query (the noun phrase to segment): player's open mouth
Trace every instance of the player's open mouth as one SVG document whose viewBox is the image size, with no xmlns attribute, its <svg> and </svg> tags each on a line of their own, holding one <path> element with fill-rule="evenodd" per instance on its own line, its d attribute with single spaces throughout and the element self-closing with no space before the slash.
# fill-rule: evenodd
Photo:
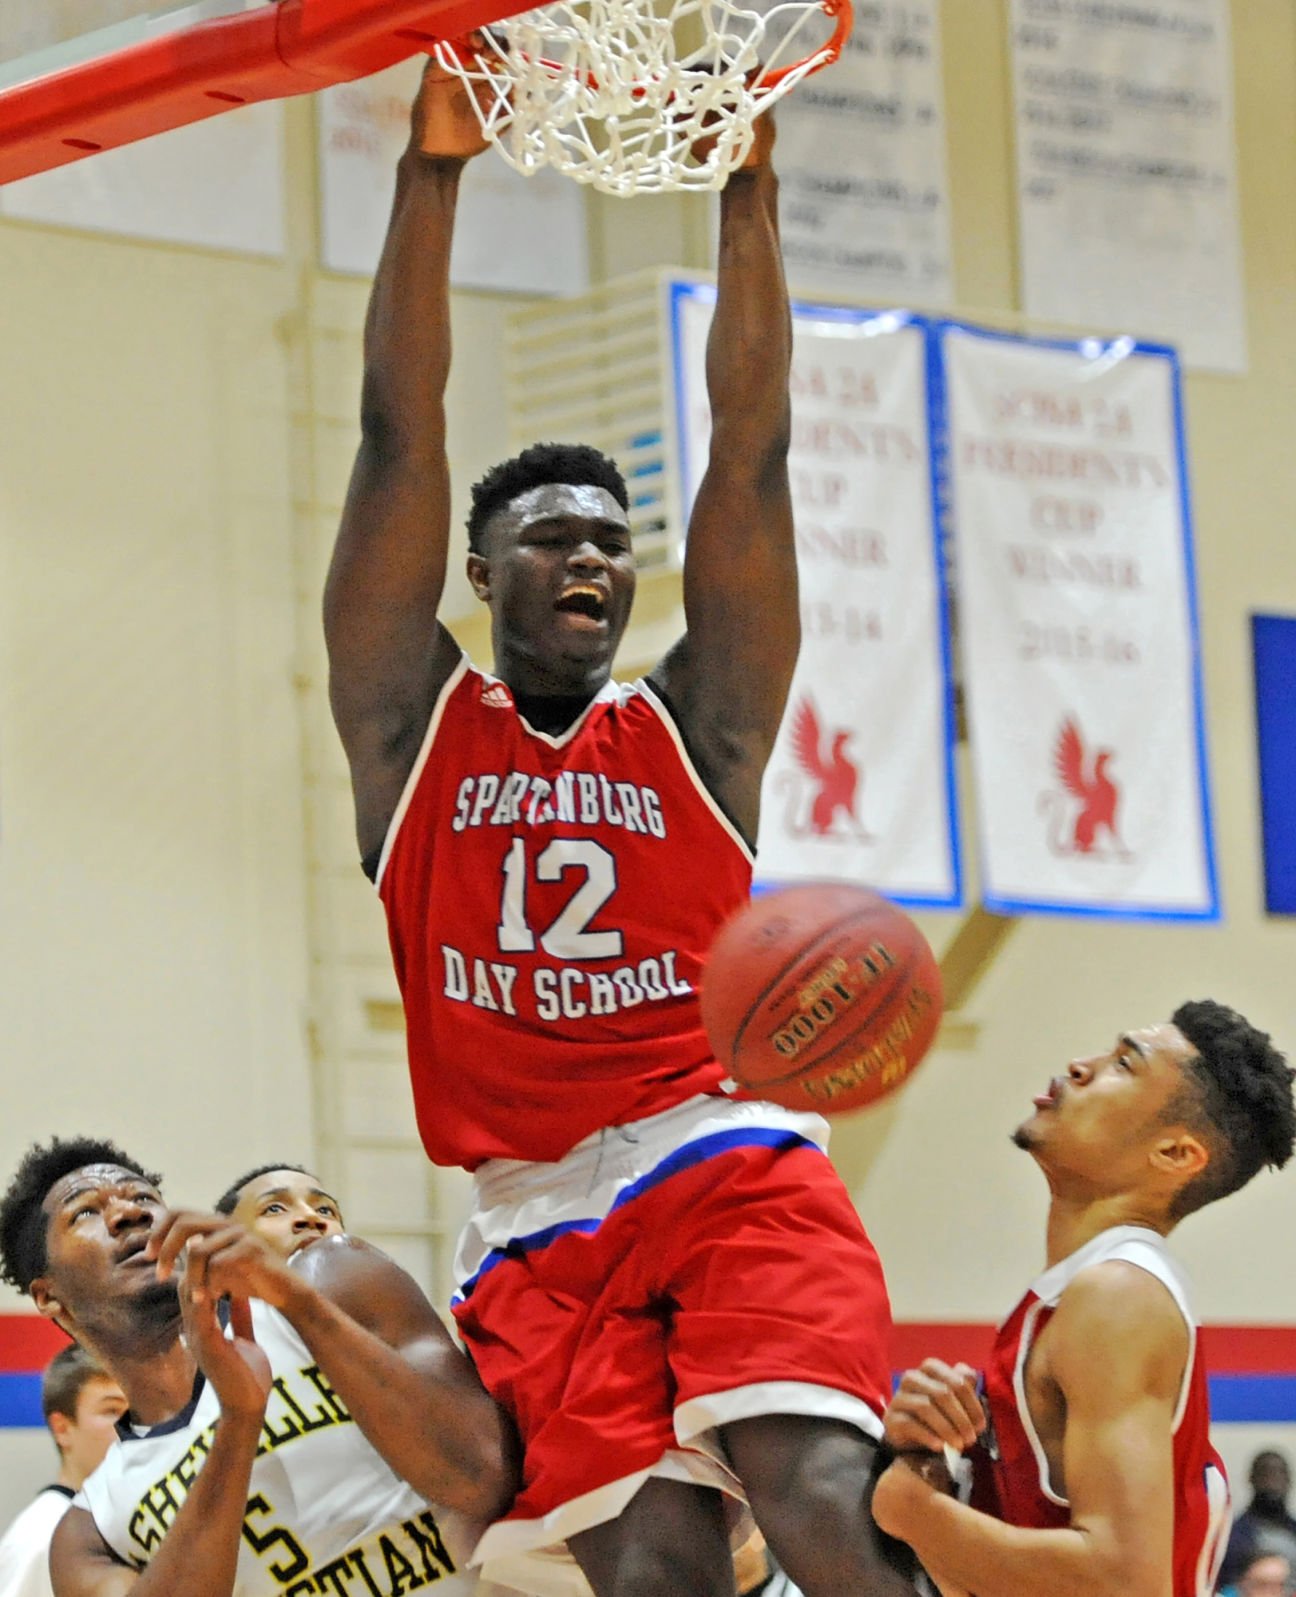
<svg viewBox="0 0 1296 1597">
<path fill-rule="evenodd" d="M 1037 1109 L 1050 1109 L 1056 1107 L 1061 1098 L 1062 1084 L 1060 1078 L 1055 1077 L 1050 1082 L 1046 1091 L 1035 1096 L 1032 1101 Z"/>
<path fill-rule="evenodd" d="M 562 614 L 594 624 L 601 624 L 605 621 L 608 604 L 606 592 L 590 584 L 574 584 L 563 591 L 554 607 Z"/>
</svg>

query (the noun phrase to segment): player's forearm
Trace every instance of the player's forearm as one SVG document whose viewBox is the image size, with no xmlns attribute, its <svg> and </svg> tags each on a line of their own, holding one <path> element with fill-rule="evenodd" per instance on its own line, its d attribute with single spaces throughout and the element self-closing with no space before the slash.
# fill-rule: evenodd
<svg viewBox="0 0 1296 1597">
<path fill-rule="evenodd" d="M 251 1472 L 261 1434 L 261 1416 L 222 1414 L 216 1425 L 211 1448 L 194 1483 L 158 1549 L 131 1589 L 131 1597 L 229 1597 L 234 1589 L 243 1522 L 247 1511 Z"/>
<path fill-rule="evenodd" d="M 733 173 L 722 193 L 717 302 L 707 345 L 706 370 L 715 444 L 744 449 L 757 467 L 785 458 L 790 427 L 788 381 L 791 353 L 791 326 L 778 232 L 778 183 L 769 164 Z"/>
<path fill-rule="evenodd" d="M 448 1382 L 418 1367 L 303 1281 L 281 1307 L 369 1442 L 395 1472 L 428 1501 L 480 1519 L 494 1518 L 507 1507 L 516 1489 L 512 1436 L 503 1413 L 472 1377 Z"/>
<path fill-rule="evenodd" d="M 371 295 L 364 333 L 364 377 L 361 407 L 365 441 L 383 453 L 444 452 L 444 395 L 451 359 L 449 262 L 462 159 L 426 156 L 410 148 L 399 160 L 391 219 Z"/>
<path fill-rule="evenodd" d="M 908 1509 L 899 1527 L 890 1527 L 911 1545 L 922 1563 L 939 1572 L 942 1579 L 981 1597 L 1128 1597 L 1170 1597 L 1168 1571 L 1163 1581 L 1145 1557 L 1124 1558 L 1094 1534 L 1077 1528 L 1046 1530 L 1010 1526 L 939 1493 L 931 1492 Z"/>
</svg>

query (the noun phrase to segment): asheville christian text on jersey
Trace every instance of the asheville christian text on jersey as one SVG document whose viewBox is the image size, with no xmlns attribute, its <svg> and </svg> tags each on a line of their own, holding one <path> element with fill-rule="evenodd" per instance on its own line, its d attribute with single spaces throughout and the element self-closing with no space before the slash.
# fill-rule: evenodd
<svg viewBox="0 0 1296 1597">
<path fill-rule="evenodd" d="M 717 1092 L 725 1073 L 709 1053 L 696 994 L 703 958 L 720 925 L 749 896 L 752 856 L 704 787 L 688 758 L 671 714 L 649 684 L 608 684 L 567 732 L 557 738 L 535 732 L 518 713 L 506 685 L 470 667 L 464 659 L 443 690 L 387 838 L 377 875 L 406 1013 L 410 1062 L 421 1135 L 433 1161 L 472 1167 L 491 1157 L 552 1161 L 599 1127 L 642 1119 L 698 1093 Z"/>
<path fill-rule="evenodd" d="M 232 1597 L 323 1597 L 342 1592 L 362 1597 L 396 1597 L 429 1587 L 445 1597 L 468 1597 L 476 1578 L 463 1570 L 478 1530 L 454 1513 L 426 1504 L 387 1464 L 366 1439 L 286 1318 L 255 1299 L 251 1306 L 256 1340 L 270 1361 L 273 1383 L 251 1477 Z M 106 1543 L 123 1562 L 142 1571 L 159 1548 L 205 1463 L 220 1412 L 212 1386 L 200 1379 L 189 1407 L 170 1421 L 138 1435 L 125 1423 L 101 1467 L 86 1481 L 76 1505 L 88 1509 Z"/>
</svg>

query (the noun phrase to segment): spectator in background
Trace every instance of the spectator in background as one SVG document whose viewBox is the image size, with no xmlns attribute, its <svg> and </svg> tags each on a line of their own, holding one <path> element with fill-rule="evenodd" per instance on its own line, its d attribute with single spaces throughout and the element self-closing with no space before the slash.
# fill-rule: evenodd
<svg viewBox="0 0 1296 1597">
<path fill-rule="evenodd" d="M 52 1534 L 76 1492 L 101 1462 L 116 1437 L 115 1424 L 126 1410 L 126 1398 L 117 1383 L 80 1347 L 73 1345 L 59 1351 L 45 1370 L 42 1383 L 42 1409 L 61 1461 L 55 1482 L 43 1488 L 31 1504 L 18 1515 L 0 1541 L 0 1597 L 53 1597 L 47 1563 Z"/>
<path fill-rule="evenodd" d="M 1283 1555 L 1275 1553 L 1258 1553 L 1243 1568 L 1236 1584 L 1220 1588 L 1225 1597 L 1292 1597 L 1292 1564 Z"/>
<path fill-rule="evenodd" d="M 1222 1585 L 1239 1582 L 1242 1571 L 1260 1553 L 1275 1553 L 1285 1558 L 1291 1568 L 1296 1569 L 1296 1521 L 1288 1512 L 1287 1501 L 1291 1488 L 1290 1467 L 1285 1453 L 1272 1449 L 1259 1452 L 1252 1461 L 1248 1478 L 1253 1494 L 1249 1506 L 1236 1517 L 1219 1577 Z"/>
</svg>

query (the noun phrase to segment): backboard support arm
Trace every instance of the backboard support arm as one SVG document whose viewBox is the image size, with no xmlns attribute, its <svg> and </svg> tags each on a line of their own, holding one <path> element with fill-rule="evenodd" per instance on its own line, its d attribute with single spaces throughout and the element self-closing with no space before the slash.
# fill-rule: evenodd
<svg viewBox="0 0 1296 1597">
<path fill-rule="evenodd" d="M 0 183 L 5 183 L 216 115 L 243 104 L 288 97 L 364 77 L 515 12 L 518 0 L 280 0 L 246 12 L 200 22 L 181 32 L 138 42 L 0 91 Z"/>
</svg>

